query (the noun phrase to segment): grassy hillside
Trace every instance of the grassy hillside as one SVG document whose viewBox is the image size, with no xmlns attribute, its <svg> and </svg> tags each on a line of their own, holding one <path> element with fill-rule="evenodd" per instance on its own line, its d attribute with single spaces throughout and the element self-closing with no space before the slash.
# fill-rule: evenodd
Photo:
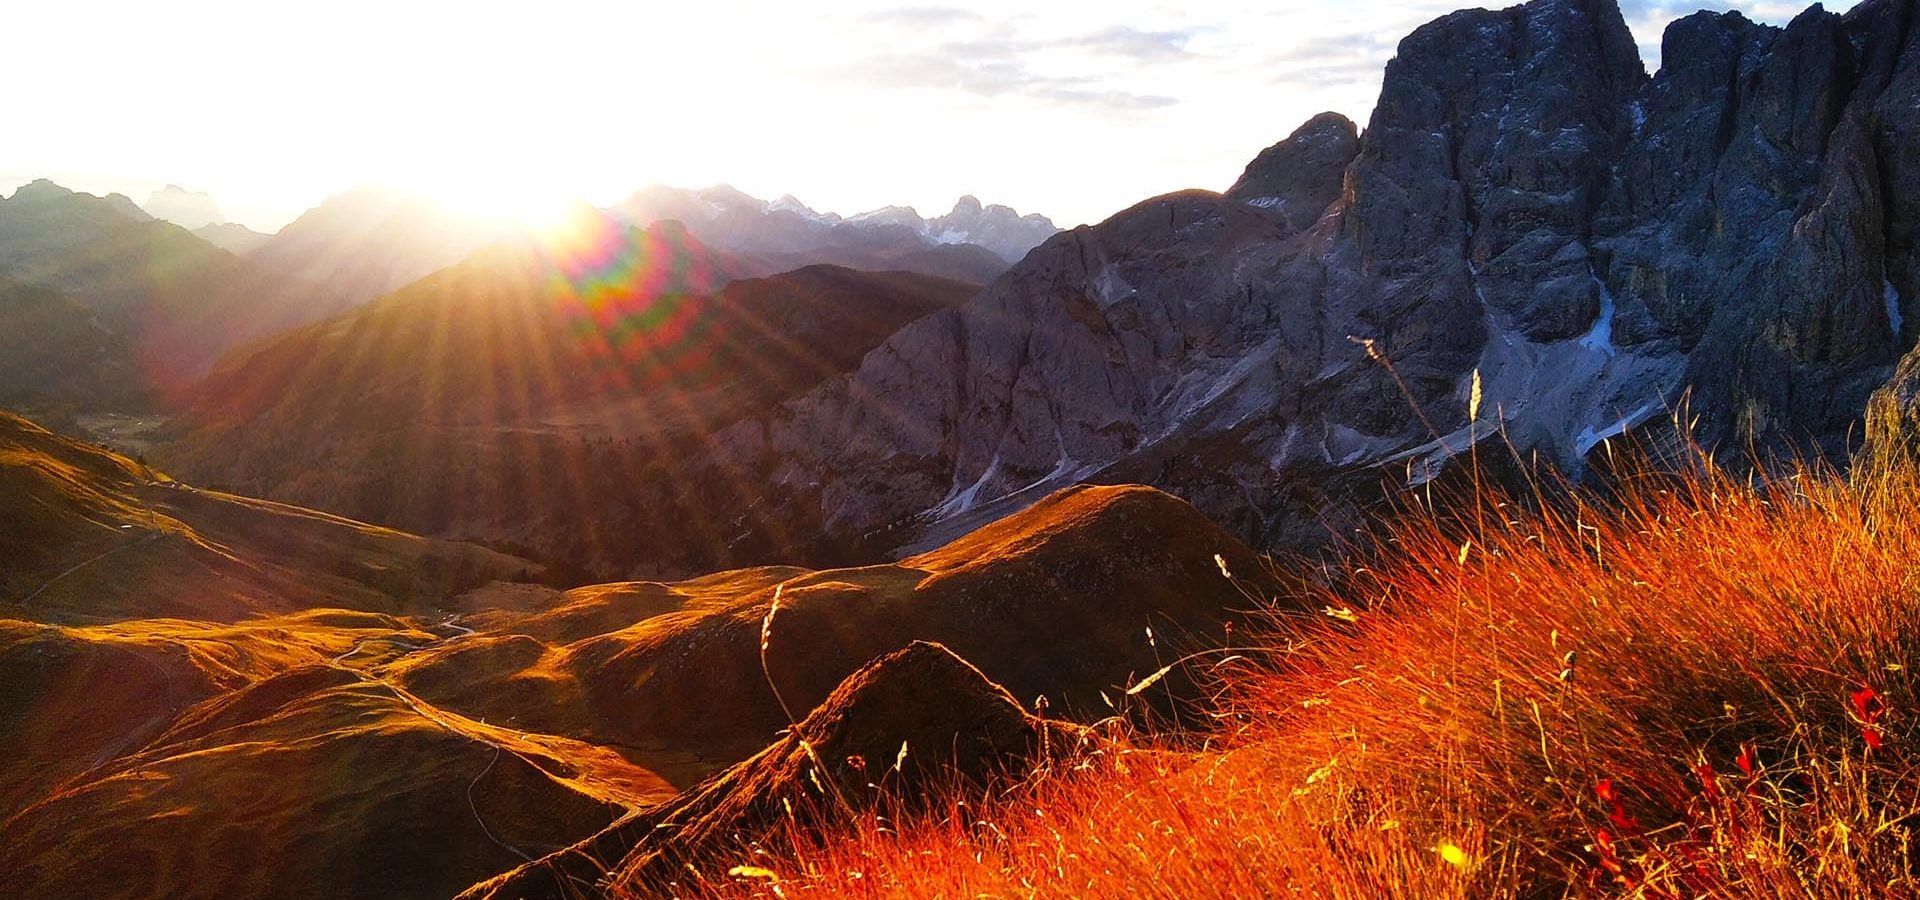
<svg viewBox="0 0 1920 900">
<path fill-rule="evenodd" d="M 1202 662 L 1219 676 L 1224 700 L 1214 730 L 1173 744 L 1144 737 L 1116 740 L 1081 764 L 990 799 L 953 797 L 942 814 L 899 823 L 852 816 L 834 833 L 787 833 L 712 859 L 698 893 L 832 896 L 1813 897 L 1911 896 L 1919 890 L 1910 843 L 1920 796 L 1913 760 L 1916 651 L 1920 651 L 1920 514 L 1911 505 L 1913 478 L 1888 476 L 1859 489 L 1817 472 L 1756 485 L 1708 469 L 1692 479 L 1627 481 L 1621 505 L 1602 510 L 1581 502 L 1539 513 L 1495 496 L 1436 505 L 1467 514 L 1439 517 L 1416 506 L 1367 559 L 1330 571 L 1309 591 L 1318 616 L 1286 619 L 1259 645 Z"/>
<path fill-rule="evenodd" d="M 1103 699 L 1191 644 L 1210 646 L 1247 617 L 1240 586 L 1216 578 L 1216 559 L 1251 572 L 1259 558 L 1184 502 L 1144 487 L 1075 487 L 949 546 L 887 566 L 818 571 L 769 566 L 680 582 L 600 585 L 569 590 L 501 580 L 531 575 L 525 561 L 270 503 L 194 489 L 142 464 L 0 413 L 0 813 L 0 880 L 19 896 L 240 897 L 444 897 L 660 809 L 709 777 L 759 758 L 760 777 L 713 781 L 699 810 L 712 838 L 732 834 L 739 809 L 760 810 L 805 767 L 805 753 L 790 744 L 791 710 L 826 708 L 812 739 L 822 747 L 896 747 L 905 727 L 936 778 L 957 702 L 1022 735 L 1079 732 L 1030 720 L 1023 699 L 1046 695 L 1055 718 L 1103 717 Z M 869 672 L 873 660 L 918 645 L 900 664 Z M 778 611 L 779 631 L 769 640 L 763 624 Z"/>
<path fill-rule="evenodd" d="M 532 577 L 539 569 L 526 561 L 473 546 L 426 539 L 294 507 L 194 489 L 126 457 L 51 433 L 9 413 L 0 412 L 0 561 L 0 617 L 61 624 L 102 623 L 142 617 L 171 616 L 207 621 L 234 621 L 255 615 L 331 606 L 383 612 L 429 612 L 451 595 L 493 580 Z"/>
<path fill-rule="evenodd" d="M 92 408 L 138 408 L 146 403 L 145 381 L 136 349 L 130 341 L 105 326 L 96 315 L 70 297 L 51 289 L 0 280 L 0 402 L 12 406 L 33 403 L 53 403 Z"/>
<path fill-rule="evenodd" d="M 126 457 L 53 434 L 0 412 L 0 848 L 0 880 L 13 896 L 222 897 L 444 896 L 537 853 L 565 846 L 631 808 L 671 796 L 667 783 L 601 747 L 474 722 L 430 706 L 382 679 L 377 667 L 407 652 L 466 633 L 449 618 L 450 595 L 475 585 L 534 574 L 532 564 L 476 547 L 435 541 L 281 505 L 193 489 Z"/>
</svg>

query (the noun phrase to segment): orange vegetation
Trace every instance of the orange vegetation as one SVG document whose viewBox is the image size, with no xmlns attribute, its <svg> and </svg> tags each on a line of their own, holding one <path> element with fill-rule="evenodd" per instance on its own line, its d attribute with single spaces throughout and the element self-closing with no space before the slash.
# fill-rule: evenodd
<svg viewBox="0 0 1920 900">
<path fill-rule="evenodd" d="M 1079 766 L 969 805 L 954 797 L 941 813 L 899 823 L 855 817 L 836 830 L 792 829 L 709 861 L 711 894 L 955 897 L 1780 897 L 1916 896 L 1911 842 L 1920 796 L 1912 746 L 1920 625 L 1920 527 L 1911 477 L 1857 488 L 1822 473 L 1751 485 L 1709 468 L 1691 479 L 1627 481 L 1618 504 L 1466 502 L 1467 517 L 1411 512 L 1374 554 L 1309 589 L 1317 617 L 1287 621 L 1244 659 L 1218 665 L 1224 710 L 1202 745 L 1159 746 L 1148 737 L 1113 742 Z"/>
</svg>

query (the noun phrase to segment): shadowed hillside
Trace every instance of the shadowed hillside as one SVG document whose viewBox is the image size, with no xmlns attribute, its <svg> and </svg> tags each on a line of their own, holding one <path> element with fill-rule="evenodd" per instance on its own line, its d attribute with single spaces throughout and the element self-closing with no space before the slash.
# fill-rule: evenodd
<svg viewBox="0 0 1920 900">
<path fill-rule="evenodd" d="M 918 811 L 922 802 L 962 786 L 973 789 L 1014 780 L 1084 749 L 1090 737 L 1085 730 L 1029 715 L 1012 695 L 941 644 L 917 642 L 879 658 L 847 678 L 808 716 L 772 746 L 667 803 L 626 818 L 589 839 L 475 887 L 461 897 L 524 900 L 601 894 L 611 885 L 643 885 L 666 896 L 676 893 L 678 884 L 749 835 L 765 835 L 787 826 L 827 827 L 850 816 L 908 816 Z"/>
<path fill-rule="evenodd" d="M 706 436 L 848 370 L 902 324 L 965 301 L 975 286 L 922 275 L 859 272 L 820 265 L 766 278 L 732 281 L 735 262 L 669 227 L 635 233 L 592 219 L 560 242 L 497 247 L 361 309 L 233 354 L 195 390 L 189 411 L 174 424 L 183 437 L 155 455 L 187 477 L 420 532 L 518 546 L 605 578 L 634 574 L 640 561 L 672 562 L 676 546 L 704 541 L 705 562 L 720 558 L 730 535 L 707 532 L 725 521 L 709 513 L 738 501 L 739 484 L 678 482 L 671 476 L 686 459 L 710 454 Z"/>
<path fill-rule="evenodd" d="M 16 406 L 26 404 L 57 404 L 72 407 L 105 408 L 140 408 L 151 400 L 133 343 L 105 326 L 93 312 L 54 289 L 18 284 L 0 279 L 0 403 Z"/>
<path fill-rule="evenodd" d="M 146 408 L 186 387 L 229 348 L 357 306 L 393 287 L 453 262 L 502 232 L 473 228 L 458 218 L 373 191 L 338 198 L 273 237 L 249 233 L 235 251 L 174 223 L 153 218 L 119 194 L 101 198 L 39 179 L 0 201 L 0 279 L 61 292 L 86 311 L 85 320 L 109 342 L 105 347 L 78 345 L 65 338 L 74 325 L 0 310 L 21 327 L 10 337 L 24 346 L 0 345 L 0 366 L 31 363 L 31 350 L 60 345 L 73 353 L 68 363 L 78 371 L 111 370 L 115 394 L 75 393 L 22 381 L 8 387 L 35 402 L 68 402 L 85 409 L 125 411 Z"/>
<path fill-rule="evenodd" d="M 0 413 L 0 629 L 0 842 L 0 879 L 21 896 L 391 896 L 443 896 L 526 857 L 565 845 L 634 807 L 672 794 L 666 782 L 610 752 L 561 738 L 498 730 L 431 707 L 384 683 L 364 668 L 462 632 L 442 610 L 451 594 L 482 583 L 538 573 L 530 563 L 472 546 L 429 540 L 304 510 L 190 488 L 121 456 L 52 434 L 9 414 Z M 414 853 L 426 845 L 440 848 L 433 859 L 398 870 L 339 865 L 339 860 Z M 477 818 L 475 797 L 492 797 L 489 819 Z"/>
</svg>

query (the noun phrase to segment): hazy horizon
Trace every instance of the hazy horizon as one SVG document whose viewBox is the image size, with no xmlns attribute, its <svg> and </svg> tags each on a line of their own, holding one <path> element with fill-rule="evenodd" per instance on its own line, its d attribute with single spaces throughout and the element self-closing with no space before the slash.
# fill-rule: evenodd
<svg viewBox="0 0 1920 900">
<path fill-rule="evenodd" d="M 0 16 L 19 35 L 0 64 L 7 82 L 35 86 L 15 98 L 13 117 L 62 127 L 17 130 L 0 173 L 0 193 L 42 177 L 90 194 L 123 193 L 140 202 L 167 183 L 211 194 L 227 219 L 270 232 L 331 195 L 370 182 L 422 192 L 473 212 L 507 212 L 573 197 L 606 205 L 650 183 L 694 187 L 726 183 L 768 200 L 790 192 L 819 210 L 851 214 L 895 203 L 937 215 L 963 194 L 1049 216 L 1064 227 L 1095 221 L 1146 197 L 1187 187 L 1225 188 L 1255 154 L 1316 113 L 1333 109 L 1365 124 L 1386 62 L 1406 32 L 1456 7 L 1456 0 L 1420 0 L 1387 8 L 1322 0 L 1265 5 L 1239 1 L 1186 9 L 1152 0 L 1060 4 L 1035 12 L 1005 0 L 964 9 L 864 1 L 826 11 L 735 2 L 664 11 L 562 3 L 533 13 L 423 3 L 396 12 L 368 2 L 284 9 L 214 1 L 168 10 L 118 1 L 17 9 Z M 1650 71 L 1657 65 L 1660 29 L 1699 3 L 1629 0 L 1622 4 Z M 1779 24 L 1804 4 L 1735 0 L 1704 5 Z"/>
</svg>

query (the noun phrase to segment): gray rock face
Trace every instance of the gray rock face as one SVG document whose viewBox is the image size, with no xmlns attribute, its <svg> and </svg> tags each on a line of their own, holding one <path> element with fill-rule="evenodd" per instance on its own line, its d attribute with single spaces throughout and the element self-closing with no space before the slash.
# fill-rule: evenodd
<svg viewBox="0 0 1920 900">
<path fill-rule="evenodd" d="M 1359 134 L 1353 122 L 1336 113 L 1323 113 L 1309 120 L 1285 140 L 1266 149 L 1249 164 L 1243 176 L 1224 194 L 1227 198 L 1259 208 L 1285 221 L 1291 231 L 1299 232 L 1315 222 L 1338 195 L 1344 171 L 1359 153 Z"/>
<path fill-rule="evenodd" d="M 1909 344 L 1898 324 L 1899 302 L 1889 303 L 1889 222 L 1911 220 L 1915 200 L 1888 195 L 1883 185 L 1896 183 L 1900 138 L 1911 136 L 1888 108 L 1913 107 L 1912 3 L 1872 2 L 1842 17 L 1811 8 L 1782 30 L 1753 24 L 1734 14 L 1697 14 L 1672 26 L 1665 49 L 1675 65 L 1655 78 L 1644 101 L 1645 121 L 1618 167 L 1603 215 L 1596 221 L 1597 245 L 1610 260 L 1606 280 L 1620 299 L 1622 343 L 1670 342 L 1687 355 L 1685 380 L 1702 415 L 1698 436 L 1710 442 L 1748 444 L 1763 453 L 1784 450 L 1842 455 L 1847 428 L 1858 422 L 1866 397 Z M 1897 100 L 1895 82 L 1906 77 L 1906 100 Z"/>
<path fill-rule="evenodd" d="M 1585 240 L 1588 219 L 1615 150 L 1629 134 L 1631 97 L 1645 80 L 1633 42 L 1616 7 L 1609 0 L 1537 2 L 1499 12 L 1471 11 L 1453 14 L 1419 30 L 1403 42 L 1389 69 L 1354 179 L 1355 196 L 1347 231 L 1359 255 L 1350 262 L 1377 289 L 1395 290 L 1410 277 L 1430 277 L 1448 283 L 1454 304 L 1478 302 L 1501 326 L 1538 342 L 1571 337 L 1589 328 L 1600 306 Z M 1470 280 L 1475 291 L 1459 291 L 1463 280 Z"/>
<path fill-rule="evenodd" d="M 1920 52 L 1913 0 L 1869 0 L 1843 16 L 1813 8 L 1782 29 L 1706 12 L 1674 23 L 1665 37 L 1666 69 L 1649 79 L 1613 0 L 1539 0 L 1506 10 L 1457 12 L 1422 28 L 1402 42 L 1365 135 L 1337 116 L 1319 116 L 1258 157 L 1225 196 L 1193 191 L 1149 200 L 1098 225 L 1055 236 L 966 306 L 916 322 L 870 354 L 857 372 L 722 435 L 722 457 L 766 486 L 749 517 L 814 523 L 828 533 L 912 545 L 980 524 L 1074 480 L 1141 480 L 1178 493 L 1257 543 L 1297 545 L 1323 538 L 1332 485 L 1344 478 L 1422 477 L 1499 426 L 1520 450 L 1537 450 L 1576 471 L 1601 441 L 1655 418 L 1690 391 L 1702 438 L 1731 451 L 1836 451 L 1915 334 L 1920 292 Z M 1468 386 L 1477 370 L 1485 392 L 1478 422 L 1467 421 Z"/>
</svg>

